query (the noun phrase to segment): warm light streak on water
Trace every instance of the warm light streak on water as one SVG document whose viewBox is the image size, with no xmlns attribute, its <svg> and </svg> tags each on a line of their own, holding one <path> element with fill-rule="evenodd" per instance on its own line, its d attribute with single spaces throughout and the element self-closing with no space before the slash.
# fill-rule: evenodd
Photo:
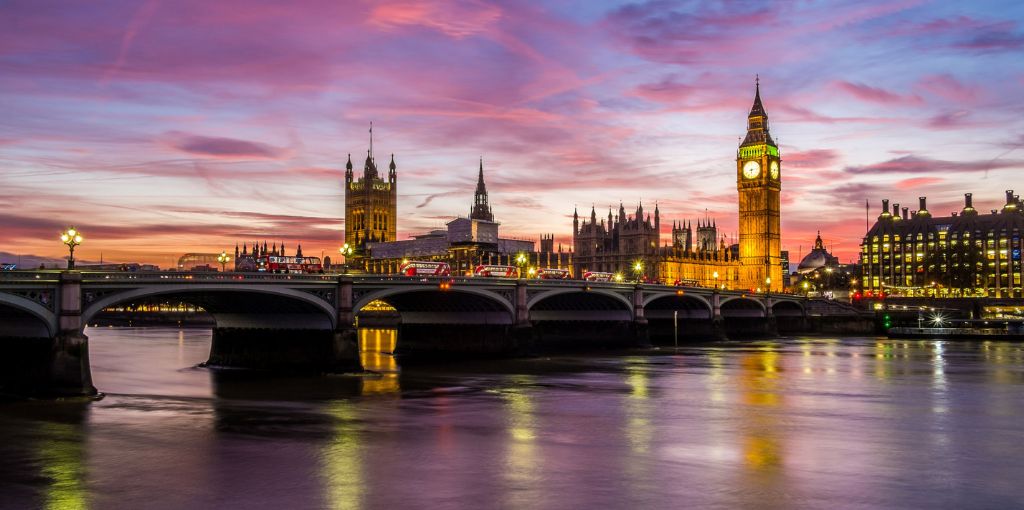
<svg viewBox="0 0 1024 510">
<path fill-rule="evenodd" d="M 1019 508 L 1024 497 L 1024 347 L 1014 343 L 802 338 L 643 351 L 400 367 L 391 354 L 397 347 L 395 331 L 368 329 L 360 332 L 361 360 L 371 372 L 365 376 L 285 377 L 195 368 L 208 354 L 210 333 L 200 329 L 89 329 L 95 383 L 108 396 L 101 401 L 0 403 L 0 508 L 625 508 Z"/>
</svg>

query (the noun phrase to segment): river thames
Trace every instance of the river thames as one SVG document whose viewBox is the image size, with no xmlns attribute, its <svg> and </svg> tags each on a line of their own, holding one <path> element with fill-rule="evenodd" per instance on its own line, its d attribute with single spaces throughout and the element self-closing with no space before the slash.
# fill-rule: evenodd
<svg viewBox="0 0 1024 510">
<path fill-rule="evenodd" d="M 800 338 L 496 361 L 457 362 L 400 368 L 389 354 L 396 340 L 392 330 L 362 330 L 363 363 L 376 373 L 368 376 L 280 377 L 196 368 L 209 354 L 210 330 L 88 329 L 95 385 L 107 396 L 98 402 L 0 402 L 0 508 L 552 508 L 1020 508 L 1024 499 L 1024 352 L 1020 344 L 995 342 L 894 341 L 872 338 Z"/>
</svg>

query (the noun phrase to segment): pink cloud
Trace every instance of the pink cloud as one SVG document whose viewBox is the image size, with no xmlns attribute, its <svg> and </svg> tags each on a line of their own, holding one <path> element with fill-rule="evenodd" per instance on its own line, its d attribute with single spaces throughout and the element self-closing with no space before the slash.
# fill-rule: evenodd
<svg viewBox="0 0 1024 510">
<path fill-rule="evenodd" d="M 258 142 L 221 137 L 211 137 L 178 132 L 168 132 L 166 136 L 168 145 L 172 148 L 185 153 L 193 155 L 227 159 L 280 159 L 288 155 L 288 151 Z"/>
<path fill-rule="evenodd" d="M 852 96 L 864 101 L 882 104 L 918 104 L 922 103 L 921 98 L 915 95 L 905 96 L 888 91 L 883 89 L 862 84 L 840 80 L 833 83 L 836 87 Z"/>
<path fill-rule="evenodd" d="M 927 187 L 928 186 L 941 183 L 945 181 L 944 179 L 936 177 L 918 177 L 916 178 L 905 179 L 897 182 L 894 186 L 898 189 L 904 189 L 915 190 Z"/>
<path fill-rule="evenodd" d="M 919 80 L 915 87 L 923 91 L 943 98 L 951 102 L 962 103 L 972 103 L 977 100 L 980 94 L 979 87 L 975 86 L 966 85 L 949 74 L 939 74 L 926 76 Z"/>
<path fill-rule="evenodd" d="M 429 0 L 409 1 L 402 0 L 377 3 L 370 12 L 368 23 L 389 30 L 409 26 L 421 26 L 433 29 L 458 39 L 492 31 L 493 26 L 502 16 L 502 11 L 495 6 L 472 0 Z"/>
<path fill-rule="evenodd" d="M 784 160 L 784 164 L 789 167 L 813 169 L 823 169 L 831 166 L 839 160 L 839 153 L 833 149 L 816 149 L 805 151 L 787 151 L 783 153 Z"/>
<path fill-rule="evenodd" d="M 867 165 L 845 167 L 845 172 L 852 174 L 908 174 L 934 172 L 985 172 L 1004 169 L 1024 167 L 1024 161 L 1008 160 L 945 161 L 910 155 L 908 155 L 886 161 Z"/>
</svg>

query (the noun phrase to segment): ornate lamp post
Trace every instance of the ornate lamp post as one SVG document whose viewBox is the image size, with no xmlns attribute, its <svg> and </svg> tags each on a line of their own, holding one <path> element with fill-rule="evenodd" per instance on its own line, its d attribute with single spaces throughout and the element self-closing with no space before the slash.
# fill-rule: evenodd
<svg viewBox="0 0 1024 510">
<path fill-rule="evenodd" d="M 222 253 L 218 255 L 217 260 L 222 266 L 222 272 L 226 272 L 226 264 L 232 259 L 227 255 L 226 251 L 222 251 Z"/>
<path fill-rule="evenodd" d="M 719 286 L 718 284 L 719 274 L 717 271 L 714 271 L 712 277 L 713 275 L 714 283 L 714 287 L 716 291 L 718 290 Z"/>
<path fill-rule="evenodd" d="M 515 259 L 518 267 L 519 267 L 518 275 L 521 280 L 523 278 L 523 274 L 525 270 L 525 266 L 527 262 L 527 258 L 524 253 L 520 252 Z"/>
<path fill-rule="evenodd" d="M 65 232 L 61 234 L 60 238 L 62 242 L 69 247 L 68 269 L 74 269 L 74 251 L 75 247 L 81 244 L 84 239 L 74 226 L 68 228 Z"/>
<path fill-rule="evenodd" d="M 766 299 L 770 294 L 771 276 L 765 278 L 765 293 Z"/>
<path fill-rule="evenodd" d="M 339 253 L 343 256 L 344 271 L 347 272 L 347 266 L 348 258 L 354 251 L 352 247 L 348 243 L 344 243 L 344 245 L 339 249 Z"/>
<path fill-rule="evenodd" d="M 639 284 L 643 275 L 644 266 L 642 261 L 636 261 L 633 266 L 633 270 L 636 276 L 636 282 Z"/>
</svg>

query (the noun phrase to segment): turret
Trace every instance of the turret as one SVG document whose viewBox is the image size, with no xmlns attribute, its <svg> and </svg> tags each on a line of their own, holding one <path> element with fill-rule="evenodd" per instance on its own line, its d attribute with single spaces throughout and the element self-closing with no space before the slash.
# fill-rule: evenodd
<svg viewBox="0 0 1024 510">
<path fill-rule="evenodd" d="M 575 243 L 575 238 L 577 237 L 579 230 L 579 222 L 578 211 L 576 207 L 574 207 L 573 223 L 573 227 L 574 245 Z"/>
<path fill-rule="evenodd" d="M 301 244 L 299 244 L 297 248 L 296 255 L 294 256 L 298 257 L 302 257 L 302 251 Z"/>
<path fill-rule="evenodd" d="M 351 159 L 351 154 L 348 154 L 348 157 L 346 165 L 345 177 L 346 183 L 351 183 L 353 180 L 353 167 Z"/>
<path fill-rule="evenodd" d="M 394 158 L 394 154 L 392 153 L 390 162 L 389 167 L 389 181 L 393 183 L 396 181 L 396 169 L 397 167 Z"/>
</svg>

